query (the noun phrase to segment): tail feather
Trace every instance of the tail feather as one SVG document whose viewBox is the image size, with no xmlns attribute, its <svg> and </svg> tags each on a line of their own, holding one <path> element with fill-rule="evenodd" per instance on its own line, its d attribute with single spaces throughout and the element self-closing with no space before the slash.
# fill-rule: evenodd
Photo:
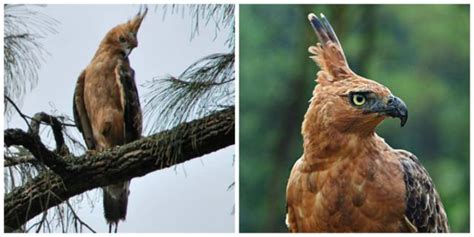
<svg viewBox="0 0 474 237">
<path fill-rule="evenodd" d="M 125 220 L 127 211 L 128 200 L 129 190 L 129 181 L 104 187 L 103 188 L 103 195 L 104 215 L 106 220 L 108 224 L 115 224 L 117 227 L 119 220 Z"/>
</svg>

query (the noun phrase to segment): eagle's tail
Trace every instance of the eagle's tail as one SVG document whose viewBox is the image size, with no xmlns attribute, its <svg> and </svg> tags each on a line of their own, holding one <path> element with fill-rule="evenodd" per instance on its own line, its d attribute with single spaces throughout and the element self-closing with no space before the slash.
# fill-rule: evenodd
<svg viewBox="0 0 474 237">
<path fill-rule="evenodd" d="M 125 182 L 111 185 L 103 187 L 103 193 L 104 215 L 106 220 L 109 225 L 109 233 L 111 230 L 112 225 L 115 225 L 115 232 L 117 232 L 117 228 L 119 220 L 125 220 L 127 211 L 128 198 L 130 181 Z"/>
</svg>

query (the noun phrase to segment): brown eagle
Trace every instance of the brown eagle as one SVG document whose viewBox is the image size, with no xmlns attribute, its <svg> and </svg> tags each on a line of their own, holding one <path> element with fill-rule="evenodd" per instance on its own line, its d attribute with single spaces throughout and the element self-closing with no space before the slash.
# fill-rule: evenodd
<svg viewBox="0 0 474 237">
<path fill-rule="evenodd" d="M 132 50 L 138 45 L 137 38 L 137 32 L 147 12 L 147 8 L 143 13 L 139 12 L 134 18 L 123 24 L 117 26 L 110 30 L 100 44 L 91 62 L 81 73 L 76 85 L 73 101 L 73 109 L 75 122 L 85 141 L 88 149 L 98 151 L 131 142 L 140 138 L 142 130 L 142 115 L 138 93 L 134 78 L 134 71 L 131 67 L 128 57 Z M 103 187 L 103 199 L 105 219 L 109 225 L 109 233 L 115 223 L 115 232 L 117 232 L 118 221 L 125 220 L 126 215 L 130 181 L 126 181 Z"/>
<path fill-rule="evenodd" d="M 407 107 L 401 99 L 393 95 L 388 88 L 372 80 L 356 75 L 349 67 L 338 39 L 329 23 L 323 15 L 319 18 L 311 13 L 308 18 L 320 42 L 315 46 L 309 47 L 309 52 L 313 54 L 312 58 L 321 68 L 317 75 L 317 83 L 308 109 L 305 115 L 302 127 L 304 154 L 293 166 L 287 185 L 287 226 L 291 232 L 449 232 L 448 221 L 442 202 L 428 173 L 415 156 L 407 151 L 394 149 L 375 133 L 376 126 L 388 117 L 400 118 L 402 127 L 406 122 L 408 117 Z"/>
</svg>

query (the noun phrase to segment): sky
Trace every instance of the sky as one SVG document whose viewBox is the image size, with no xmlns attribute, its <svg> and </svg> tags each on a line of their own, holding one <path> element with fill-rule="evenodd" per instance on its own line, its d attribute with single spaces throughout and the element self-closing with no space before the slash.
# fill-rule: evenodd
<svg viewBox="0 0 474 237">
<path fill-rule="evenodd" d="M 227 189 L 234 181 L 234 145 L 221 150 L 167 169 L 156 171 L 145 176 L 133 179 L 131 183 L 127 217 L 126 221 L 119 224 L 119 232 L 234 232 L 234 189 Z M 72 97 L 76 81 L 81 71 L 88 65 L 106 32 L 115 26 L 132 18 L 138 11 L 139 5 L 48 5 L 38 10 L 60 22 L 58 33 L 47 37 L 42 42 L 45 49 L 49 52 L 39 72 L 38 85 L 26 95 L 21 109 L 24 114 L 32 115 L 41 111 L 49 113 L 55 110 L 68 115 L 72 118 Z M 138 45 L 129 57 L 143 105 L 143 97 L 146 93 L 146 88 L 139 86 L 157 76 L 173 75 L 177 76 L 195 61 L 209 54 L 229 52 L 224 42 L 230 29 L 222 29 L 222 34 L 215 35 L 215 27 L 212 23 L 205 27 L 201 27 L 199 35 L 191 40 L 191 18 L 186 14 L 171 15 L 169 11 L 164 18 L 162 8 L 150 4 L 148 14 L 142 24 L 138 34 Z M 108 227 L 103 216 L 101 190 L 96 189 L 86 193 L 94 203 L 93 208 L 85 198 L 79 205 L 78 216 L 98 232 L 108 232 Z M 16 114 L 6 125 L 7 128 L 26 128 L 25 122 Z"/>
</svg>

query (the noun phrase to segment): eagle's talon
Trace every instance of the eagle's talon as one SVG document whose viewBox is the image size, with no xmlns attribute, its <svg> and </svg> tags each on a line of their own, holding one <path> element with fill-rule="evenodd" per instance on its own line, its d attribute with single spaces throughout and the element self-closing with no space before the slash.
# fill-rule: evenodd
<svg viewBox="0 0 474 237">
<path fill-rule="evenodd" d="M 95 156 L 100 153 L 100 151 L 94 150 L 87 150 L 86 152 L 86 156 Z"/>
</svg>

